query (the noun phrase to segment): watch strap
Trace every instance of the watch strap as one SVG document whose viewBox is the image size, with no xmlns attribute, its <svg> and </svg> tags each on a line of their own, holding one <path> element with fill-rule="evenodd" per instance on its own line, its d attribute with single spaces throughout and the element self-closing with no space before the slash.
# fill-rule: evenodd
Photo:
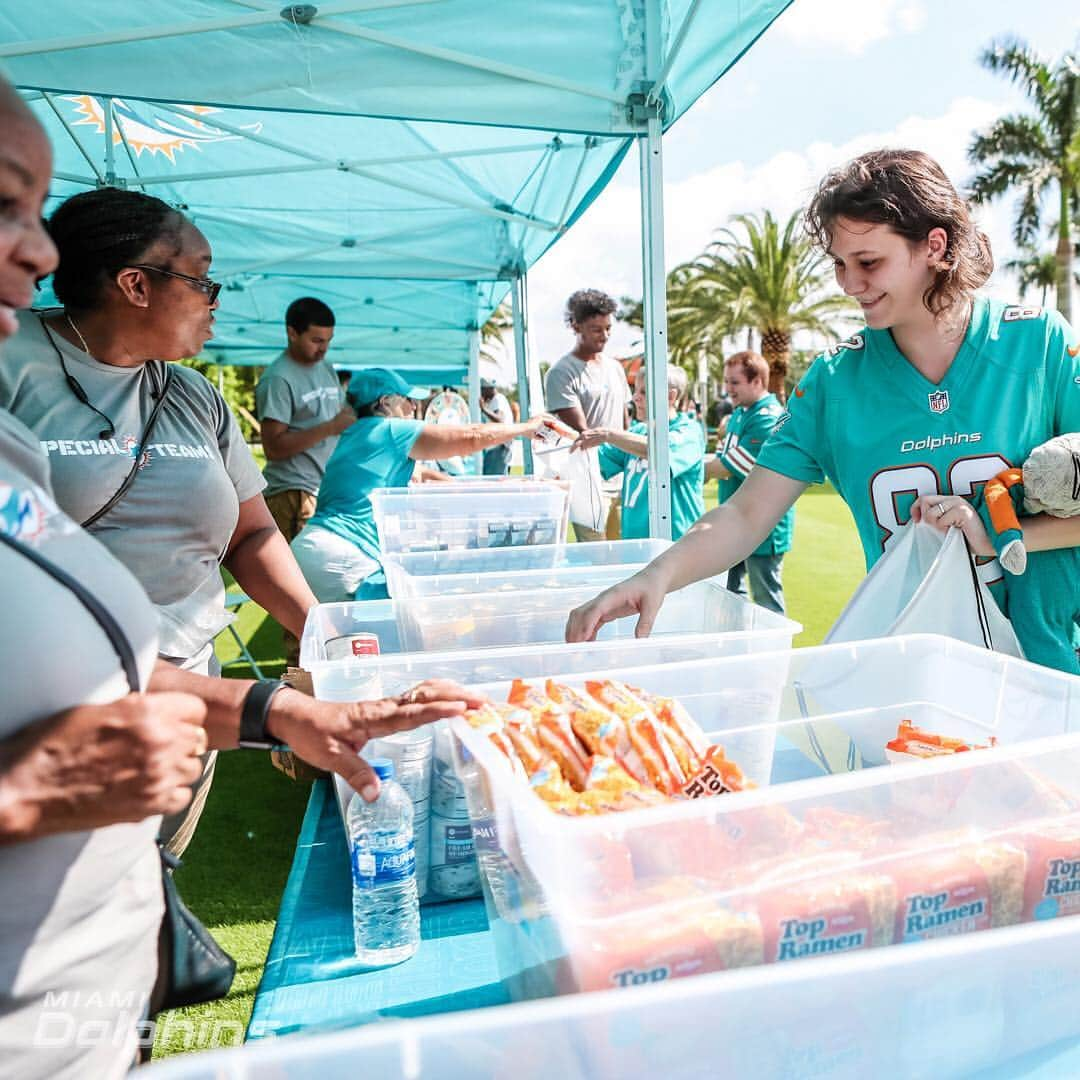
<svg viewBox="0 0 1080 1080">
<path fill-rule="evenodd" d="M 279 680 L 261 680 L 253 685 L 247 693 L 242 706 L 239 735 L 239 744 L 240 748 L 261 749 L 272 749 L 279 744 L 267 732 L 266 725 L 271 703 L 277 693 L 288 686 L 286 682 Z"/>
</svg>

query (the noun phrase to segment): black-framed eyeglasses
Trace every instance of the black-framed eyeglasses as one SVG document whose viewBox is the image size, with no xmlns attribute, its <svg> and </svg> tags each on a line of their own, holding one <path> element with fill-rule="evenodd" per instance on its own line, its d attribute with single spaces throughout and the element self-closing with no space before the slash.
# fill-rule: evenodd
<svg viewBox="0 0 1080 1080">
<path fill-rule="evenodd" d="M 148 264 L 130 264 L 132 268 L 155 272 L 167 276 L 179 279 L 187 282 L 206 294 L 208 304 L 213 305 L 219 294 L 223 285 L 208 278 L 200 278 L 183 274 Z"/>
</svg>

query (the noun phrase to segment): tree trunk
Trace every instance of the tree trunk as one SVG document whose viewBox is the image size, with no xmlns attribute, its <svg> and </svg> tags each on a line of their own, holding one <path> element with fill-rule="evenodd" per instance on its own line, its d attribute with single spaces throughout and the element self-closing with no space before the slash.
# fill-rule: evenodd
<svg viewBox="0 0 1080 1080">
<path fill-rule="evenodd" d="M 1059 236 L 1056 254 L 1056 287 L 1057 309 L 1068 322 L 1072 323 L 1072 288 L 1073 284 L 1072 265 L 1073 251 L 1071 237 L 1071 221 L 1069 193 L 1063 183 L 1061 189 L 1061 204 L 1059 224 Z"/>
<path fill-rule="evenodd" d="M 763 328 L 761 335 L 761 349 L 762 355 L 769 365 L 770 373 L 768 390 L 777 396 L 781 403 L 786 402 L 786 382 L 791 354 L 791 345 L 792 337 L 790 332 L 772 328 Z"/>
</svg>

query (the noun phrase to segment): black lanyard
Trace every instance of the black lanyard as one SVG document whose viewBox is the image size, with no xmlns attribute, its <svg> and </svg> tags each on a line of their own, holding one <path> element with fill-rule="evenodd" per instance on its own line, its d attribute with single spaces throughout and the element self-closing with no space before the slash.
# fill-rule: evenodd
<svg viewBox="0 0 1080 1080">
<path fill-rule="evenodd" d="M 112 510 L 127 492 L 137 475 L 144 446 L 151 438 L 170 386 L 173 374 L 172 368 L 166 364 L 160 386 L 151 392 L 155 402 L 135 449 L 134 461 L 122 484 L 104 505 L 79 524 L 86 529 Z M 66 382 L 77 399 L 105 420 L 115 435 L 115 426 L 112 420 L 93 405 L 85 391 L 68 369 L 63 354 L 43 316 L 39 313 L 38 317 L 44 332 L 58 357 Z M 108 431 L 103 431 L 102 436 L 108 435 Z"/>
<path fill-rule="evenodd" d="M 131 692 L 140 692 L 140 683 L 135 655 L 126 635 L 110 612 L 78 581 L 63 569 L 34 549 L 0 530 L 0 541 L 27 558 L 74 595 L 100 627 L 116 652 Z"/>
</svg>

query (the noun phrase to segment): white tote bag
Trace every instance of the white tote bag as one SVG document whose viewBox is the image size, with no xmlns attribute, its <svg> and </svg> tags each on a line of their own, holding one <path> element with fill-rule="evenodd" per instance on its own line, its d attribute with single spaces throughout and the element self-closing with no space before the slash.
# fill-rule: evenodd
<svg viewBox="0 0 1080 1080">
<path fill-rule="evenodd" d="M 605 528 L 608 508 L 603 495 L 597 448 L 570 453 L 570 440 L 560 440 L 553 448 L 533 449 L 536 476 L 557 478 L 567 482 L 569 489 L 569 520 L 574 524 L 584 526 L 596 532 L 602 532 Z"/>
<path fill-rule="evenodd" d="M 944 535 L 926 523 L 909 523 L 892 548 L 872 568 L 838 618 L 825 640 L 826 644 L 917 633 L 937 633 L 1023 659 L 1023 652 L 1011 625 L 984 584 L 978 578 L 962 531 L 953 527 Z"/>
</svg>

